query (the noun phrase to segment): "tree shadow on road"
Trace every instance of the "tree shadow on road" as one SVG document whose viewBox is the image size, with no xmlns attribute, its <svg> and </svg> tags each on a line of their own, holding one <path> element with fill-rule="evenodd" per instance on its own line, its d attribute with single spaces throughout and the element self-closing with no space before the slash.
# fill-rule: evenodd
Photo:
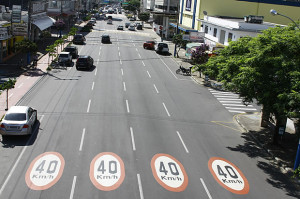
<svg viewBox="0 0 300 199">
<path fill-rule="evenodd" d="M 285 171 L 285 173 L 281 172 L 281 167 L 284 165 L 282 164 L 293 160 L 286 160 L 283 162 L 274 161 L 274 157 L 265 150 L 258 144 L 257 139 L 265 139 L 263 143 L 265 147 L 270 145 L 270 143 L 272 140 L 270 137 L 271 133 L 267 130 L 263 130 L 259 132 L 255 132 L 261 134 L 261 138 L 256 138 L 254 132 L 245 133 L 244 132 L 241 136 L 245 141 L 243 145 L 238 145 L 235 147 L 226 147 L 232 151 L 245 153 L 248 157 L 253 158 L 262 158 L 267 161 L 259 161 L 257 164 L 258 168 L 264 171 L 269 177 L 266 181 L 274 187 L 285 190 L 287 195 L 300 198 L 300 187 L 295 181 L 292 177 L 293 173 L 291 170 Z M 276 158 L 277 153 L 273 154 Z M 288 156 L 291 157 L 293 156 Z"/>
</svg>

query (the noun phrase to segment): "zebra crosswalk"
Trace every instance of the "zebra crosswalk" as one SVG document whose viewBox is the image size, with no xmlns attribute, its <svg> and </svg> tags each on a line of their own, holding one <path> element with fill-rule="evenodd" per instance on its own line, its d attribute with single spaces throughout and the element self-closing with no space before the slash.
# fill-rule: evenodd
<svg viewBox="0 0 300 199">
<path fill-rule="evenodd" d="M 258 110 L 254 107 L 254 106 L 250 104 L 248 105 L 244 105 L 242 100 L 239 96 L 239 95 L 234 93 L 221 91 L 216 90 L 212 89 L 209 89 L 209 90 L 214 97 L 230 112 L 235 113 L 239 113 L 254 112 Z"/>
</svg>

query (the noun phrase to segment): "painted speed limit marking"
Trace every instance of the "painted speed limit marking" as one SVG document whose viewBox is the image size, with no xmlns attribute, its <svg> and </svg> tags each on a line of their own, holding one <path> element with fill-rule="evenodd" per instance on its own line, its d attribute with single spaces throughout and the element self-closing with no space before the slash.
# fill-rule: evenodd
<svg viewBox="0 0 300 199">
<path fill-rule="evenodd" d="M 60 178 L 62 175 L 64 168 L 65 163 L 64 159 L 61 154 L 60 154 L 56 152 L 47 152 L 40 155 L 33 160 L 30 165 L 26 173 L 25 178 L 26 183 L 28 187 L 34 190 L 44 190 L 49 188 L 55 184 Z"/>
<path fill-rule="evenodd" d="M 110 152 L 104 152 L 99 154 L 98 154 L 92 161 L 90 165 L 90 178 L 95 187 L 103 191 L 109 191 L 117 189 L 122 183 L 125 177 L 125 173 L 124 164 L 122 160 L 119 156 L 114 153 Z"/>
<path fill-rule="evenodd" d="M 241 171 L 232 163 L 225 159 L 217 157 L 214 157 L 209 159 L 208 166 L 210 171 L 219 184 L 225 188 L 233 193 L 238 194 L 247 194 L 249 191 L 249 184 L 247 180 Z"/>
<path fill-rule="evenodd" d="M 151 161 L 151 166 L 153 174 L 154 177 L 159 184 L 166 189 L 170 191 L 177 192 L 179 192 L 184 191 L 188 184 L 188 177 L 183 166 L 180 162 L 170 155 L 166 154 L 158 154 L 154 155 Z"/>
</svg>

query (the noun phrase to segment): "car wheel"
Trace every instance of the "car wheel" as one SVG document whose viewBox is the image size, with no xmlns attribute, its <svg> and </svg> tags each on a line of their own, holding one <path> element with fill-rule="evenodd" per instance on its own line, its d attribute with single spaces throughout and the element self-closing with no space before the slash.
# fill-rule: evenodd
<svg viewBox="0 0 300 199">
<path fill-rule="evenodd" d="M 78 69 L 80 68 L 76 67 L 77 70 L 80 70 Z"/>
</svg>

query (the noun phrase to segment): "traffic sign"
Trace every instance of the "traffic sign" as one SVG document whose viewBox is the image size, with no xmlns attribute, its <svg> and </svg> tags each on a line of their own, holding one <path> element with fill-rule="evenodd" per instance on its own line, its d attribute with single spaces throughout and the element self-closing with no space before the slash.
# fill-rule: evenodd
<svg viewBox="0 0 300 199">
<path fill-rule="evenodd" d="M 182 164 L 172 156 L 167 154 L 157 154 L 155 155 L 154 155 L 151 161 L 151 166 L 153 174 L 154 177 L 159 184 L 166 189 L 170 191 L 176 192 L 180 192 L 184 191 L 188 184 L 188 177 Z"/>
<path fill-rule="evenodd" d="M 109 191 L 117 189 L 122 183 L 125 177 L 125 171 L 124 164 L 122 160 L 119 156 L 114 153 L 110 152 L 104 152 L 99 154 L 92 160 L 92 161 L 90 165 L 90 171 L 89 175 L 91 180 L 95 187 L 103 191 Z"/>
<path fill-rule="evenodd" d="M 247 194 L 249 191 L 249 184 L 246 178 L 242 172 L 234 164 L 223 158 L 217 157 L 211 157 L 208 163 L 208 167 L 213 176 L 218 183 L 223 187 L 229 191 L 236 194 Z"/>
<path fill-rule="evenodd" d="M 64 159 L 61 154 L 60 154 L 56 152 L 47 152 L 40 155 L 33 160 L 30 165 L 25 175 L 25 180 L 27 185 L 30 189 L 37 190 L 43 190 L 47 189 L 51 187 L 59 180 L 62 175 L 64 168 L 65 163 Z"/>
</svg>

